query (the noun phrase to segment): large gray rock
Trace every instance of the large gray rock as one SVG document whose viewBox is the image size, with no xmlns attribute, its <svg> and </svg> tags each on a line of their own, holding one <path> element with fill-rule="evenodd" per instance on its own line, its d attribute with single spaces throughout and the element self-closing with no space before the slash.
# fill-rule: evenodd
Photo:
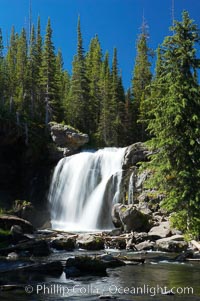
<svg viewBox="0 0 200 301">
<path fill-rule="evenodd" d="M 156 243 L 155 248 L 160 251 L 169 252 L 176 252 L 181 253 L 179 252 L 185 251 L 187 250 L 188 244 L 184 239 L 183 235 L 173 235 L 173 236 L 157 240 Z"/>
<path fill-rule="evenodd" d="M 112 220 L 113 223 L 116 228 L 120 228 L 121 227 L 122 229 L 123 225 L 122 222 L 120 218 L 120 211 L 122 210 L 126 210 L 126 206 L 122 204 L 118 203 L 116 204 L 114 204 L 112 208 L 111 214 Z"/>
<path fill-rule="evenodd" d="M 123 169 L 127 169 L 131 167 L 131 166 L 135 166 L 137 163 L 148 160 L 148 157 L 151 153 L 142 142 L 138 142 L 129 146 L 128 146 L 125 152 L 124 160 L 122 166 Z"/>
<path fill-rule="evenodd" d="M 68 147 L 73 149 L 77 149 L 88 142 L 89 140 L 89 138 L 87 134 L 84 134 L 75 129 L 72 128 L 66 125 L 55 123 L 51 123 L 53 122 L 49 123 L 50 133 L 53 141 L 57 146 L 62 147 Z"/>
<path fill-rule="evenodd" d="M 88 234 L 82 234 L 80 235 L 79 235 L 76 241 L 77 246 L 80 248 L 88 250 L 97 250 L 104 249 L 104 239 L 99 236 Z"/>
<path fill-rule="evenodd" d="M 77 269 L 77 273 L 79 270 L 82 275 L 88 274 L 91 275 L 100 275 L 105 276 L 107 275 L 106 271 L 107 265 L 101 260 L 96 258 L 85 256 L 76 256 L 72 258 L 71 257 L 66 260 L 66 271 L 68 274 L 68 269 L 74 268 Z"/>
<path fill-rule="evenodd" d="M 50 133 L 53 143 L 49 144 L 48 147 L 48 156 L 50 161 L 54 162 L 58 162 L 61 158 L 75 154 L 78 149 L 89 141 L 89 136 L 86 134 L 84 134 L 73 128 L 69 126 L 52 122 L 50 123 L 49 124 L 49 129 Z"/>
<path fill-rule="evenodd" d="M 129 205 L 115 204 L 113 208 L 112 213 L 112 217 L 114 225 L 121 226 L 122 226 L 125 231 L 145 231 L 145 232 L 149 231 L 150 227 L 150 217 L 149 215 L 144 213 L 137 209 L 135 205 Z"/>
<path fill-rule="evenodd" d="M 59 250 L 68 250 L 66 251 L 73 250 L 75 248 L 76 240 L 76 235 L 71 235 L 67 237 L 62 237 L 54 239 L 51 243 L 51 247 L 56 249 Z"/>
<path fill-rule="evenodd" d="M 136 245 L 135 244 L 135 248 L 139 251 L 153 250 L 154 248 L 155 242 L 154 242 L 147 240 L 145 241 L 144 241 Z"/>
<path fill-rule="evenodd" d="M 169 237 L 171 234 L 171 230 L 169 221 L 163 221 L 165 222 L 161 222 L 159 226 L 156 226 L 150 229 L 149 233 L 148 231 L 148 236 L 152 237 L 152 240 L 154 237 L 155 241 L 157 239 Z"/>
</svg>

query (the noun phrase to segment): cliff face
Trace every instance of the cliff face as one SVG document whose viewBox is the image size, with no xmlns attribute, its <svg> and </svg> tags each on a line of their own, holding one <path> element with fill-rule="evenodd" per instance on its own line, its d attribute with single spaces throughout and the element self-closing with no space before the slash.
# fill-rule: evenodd
<svg viewBox="0 0 200 301">
<path fill-rule="evenodd" d="M 43 212 L 48 212 L 48 204 L 47 197 L 53 169 L 57 163 L 63 156 L 70 155 L 78 151 L 81 146 L 88 142 L 88 135 L 80 133 L 75 130 L 63 125 L 54 123 L 49 125 L 49 136 L 46 137 L 46 142 L 39 146 L 39 147 L 33 143 L 27 143 L 27 139 L 17 126 L 12 124 L 0 121 L 0 208 L 9 209 L 13 206 L 15 200 L 25 200 L 32 203 L 36 211 L 38 212 L 37 218 L 38 220 L 40 215 L 43 222 Z"/>
<path fill-rule="evenodd" d="M 35 209 L 48 212 L 47 207 L 47 194 L 51 173 L 53 167 L 52 163 L 47 160 L 44 160 L 44 157 L 41 153 L 41 158 L 35 158 L 32 151 L 31 146 L 25 144 L 24 136 L 23 137 L 13 129 L 4 126 L 0 131 L 0 208 L 5 209 L 12 209 L 15 200 L 26 200 L 34 204 Z"/>
</svg>

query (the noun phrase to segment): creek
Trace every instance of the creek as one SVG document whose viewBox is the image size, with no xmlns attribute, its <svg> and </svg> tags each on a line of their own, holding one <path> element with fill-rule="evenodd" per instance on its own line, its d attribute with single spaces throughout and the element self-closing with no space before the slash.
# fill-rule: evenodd
<svg viewBox="0 0 200 301">
<path fill-rule="evenodd" d="M 80 300 L 94 301 L 98 300 L 100 295 L 107 295 L 118 298 L 116 300 L 134 300 L 147 301 L 154 300 L 159 301 L 164 300 L 169 301 L 176 301 L 180 300 L 189 301 L 195 301 L 200 300 L 200 289 L 199 285 L 200 263 L 179 263 L 171 260 L 173 254 L 153 252 L 145 253 L 146 263 L 139 265 L 129 265 L 107 270 L 108 275 L 103 277 L 89 275 L 72 279 L 66 278 L 65 273 L 58 277 L 53 277 L 45 276 L 38 272 L 30 274 L 28 278 L 22 273 L 9 274 L 7 278 L 10 284 L 20 284 L 22 288 L 18 290 L 14 291 L 15 301 L 49 301 L 54 300 L 58 301 L 65 300 Z M 47 260 L 65 260 L 70 256 L 86 254 L 86 252 L 78 250 L 72 253 L 66 252 L 54 252 Z M 13 299 L 13 291 L 1 292 L 1 300 L 9 301 Z M 173 296 L 161 295 L 165 290 L 169 290 L 173 288 L 175 295 Z M 33 293 L 25 293 L 24 286 L 33 286 Z M 130 252 L 122 252 L 127 256 L 134 256 L 137 254 Z M 109 250 L 110 253 L 118 254 L 118 250 Z M 93 255 L 98 253 L 90 252 L 88 250 L 86 255 Z M 0 281 L 3 279 L 1 275 Z M 144 257 L 144 254 L 139 255 Z"/>
</svg>

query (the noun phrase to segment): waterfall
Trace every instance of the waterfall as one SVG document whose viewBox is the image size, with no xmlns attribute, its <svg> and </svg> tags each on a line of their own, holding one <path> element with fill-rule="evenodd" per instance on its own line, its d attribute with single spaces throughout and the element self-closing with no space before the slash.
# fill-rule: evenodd
<svg viewBox="0 0 200 301">
<path fill-rule="evenodd" d="M 51 221 L 53 229 L 64 230 L 80 230 L 84 231 L 88 230 L 107 229 L 113 228 L 111 213 L 112 204 L 119 202 L 120 192 L 120 186 L 122 174 L 122 163 L 124 156 L 125 148 L 104 148 L 93 153 L 91 152 L 84 152 L 61 159 L 55 168 L 50 188 L 49 196 L 49 200 L 51 208 Z"/>
<path fill-rule="evenodd" d="M 132 172 L 130 177 L 129 180 L 128 195 L 128 204 L 133 204 L 134 200 L 133 198 L 134 194 L 134 172 Z"/>
</svg>

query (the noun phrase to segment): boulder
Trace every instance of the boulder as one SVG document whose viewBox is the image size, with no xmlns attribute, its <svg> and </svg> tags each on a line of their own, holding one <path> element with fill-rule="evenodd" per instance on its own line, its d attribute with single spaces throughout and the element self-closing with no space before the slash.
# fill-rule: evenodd
<svg viewBox="0 0 200 301">
<path fill-rule="evenodd" d="M 149 213 L 151 213 L 152 212 L 148 209 L 139 206 L 138 204 L 132 205 L 115 204 L 112 209 L 111 215 L 113 224 L 117 227 L 121 227 L 122 228 L 126 231 L 143 231 L 147 232 L 150 229 L 151 225 L 151 219 Z"/>
<path fill-rule="evenodd" d="M 121 222 L 120 216 L 119 214 L 121 210 L 125 210 L 126 208 L 126 206 L 122 204 L 118 203 L 113 205 L 111 213 L 112 221 L 115 227 L 120 228 L 121 226 L 121 229 L 123 225 L 122 224 L 122 220 Z"/>
<path fill-rule="evenodd" d="M 29 255 L 38 256 L 48 256 L 50 253 L 50 249 L 48 244 L 46 240 L 40 239 L 42 240 L 31 240 L 26 242 L 22 242 L 10 247 L 0 249 L 0 255 L 7 255 L 12 252 L 21 253 L 21 252 L 24 253 L 25 252 L 29 254 Z"/>
<path fill-rule="evenodd" d="M 104 254 L 97 257 L 97 258 L 101 260 L 104 264 L 105 263 L 108 268 L 113 268 L 123 266 L 126 264 L 121 260 L 116 257 L 112 256 L 114 255 L 106 254 Z"/>
<path fill-rule="evenodd" d="M 136 206 L 132 205 L 128 205 L 120 208 L 119 215 L 121 221 L 123 226 L 124 230 L 128 232 L 131 231 L 142 231 L 147 232 L 150 228 L 150 222 L 149 224 L 150 218 L 148 214 L 143 213 L 136 208 Z"/>
<path fill-rule="evenodd" d="M 122 236 L 123 237 L 119 236 L 113 236 L 111 237 L 106 237 L 105 240 L 105 248 L 112 249 L 117 249 L 121 250 L 122 249 L 126 249 L 126 238 Z"/>
<path fill-rule="evenodd" d="M 76 241 L 78 248 L 80 248 L 88 250 L 99 250 L 104 249 L 104 239 L 101 237 L 96 235 L 88 234 L 83 234 L 79 235 Z"/>
<path fill-rule="evenodd" d="M 74 150 L 77 149 L 85 144 L 89 141 L 89 138 L 87 134 L 84 134 L 73 128 L 67 125 L 60 124 L 52 122 L 50 123 L 49 124 L 49 128 L 52 139 L 55 144 L 60 147 L 69 147 L 69 148 Z"/>
<path fill-rule="evenodd" d="M 142 142 L 138 142 L 129 146 L 128 146 L 125 152 L 124 159 L 122 166 L 122 168 L 126 170 L 127 169 L 135 165 L 140 162 L 149 160 L 148 159 L 148 157 L 151 153 Z"/>
<path fill-rule="evenodd" d="M 76 235 L 70 235 L 72 236 L 58 238 L 54 239 L 51 243 L 51 247 L 56 249 L 59 250 L 65 250 L 69 251 L 74 249 L 75 248 L 76 240 Z"/>
<path fill-rule="evenodd" d="M 39 240 L 33 248 L 32 251 L 30 248 L 29 250 L 30 254 L 31 252 L 33 256 L 37 257 L 46 256 L 50 255 L 51 252 L 48 244 L 46 240 Z"/>
<path fill-rule="evenodd" d="M 6 258 L 8 260 L 13 260 L 14 261 L 19 259 L 19 255 L 15 252 L 12 252 L 8 254 Z"/>
<path fill-rule="evenodd" d="M 10 230 L 12 237 L 13 241 L 16 242 L 17 242 L 24 239 L 23 231 L 21 227 L 22 226 L 17 225 L 13 225 Z"/>
<path fill-rule="evenodd" d="M 149 233 L 148 231 L 148 236 L 155 240 L 158 239 L 168 237 L 171 235 L 171 230 L 169 221 L 163 221 L 165 222 L 161 222 L 160 225 L 154 227 L 150 229 Z"/>
<path fill-rule="evenodd" d="M 68 267 L 64 269 L 64 270 L 66 277 L 67 278 L 71 278 L 78 277 L 82 276 L 82 274 L 80 270 L 73 266 L 69 267 Z"/>
<path fill-rule="evenodd" d="M 96 258 L 85 256 L 76 256 L 72 258 L 68 258 L 66 262 L 66 270 L 68 274 L 69 268 L 71 269 L 72 267 L 77 269 L 76 272 L 80 271 L 82 275 L 88 274 L 91 275 L 100 275 L 105 276 L 107 275 L 106 271 L 107 265 L 101 260 Z"/>
<path fill-rule="evenodd" d="M 36 264 L 29 268 L 32 272 L 37 272 L 48 275 L 55 276 L 57 277 L 61 275 L 63 271 L 63 266 L 61 262 L 59 261 L 51 261 L 53 262 L 42 263 Z"/>
<path fill-rule="evenodd" d="M 34 273 L 52 276 L 55 277 L 60 277 L 64 269 L 62 263 L 59 261 L 51 261 L 49 262 L 28 262 L 24 265 L 17 265 L 19 266 L 10 270 L 11 273 L 15 272 L 15 273 L 19 272 L 25 274 L 30 274 Z"/>
<path fill-rule="evenodd" d="M 147 240 L 148 240 L 148 233 L 146 232 L 134 232 L 133 235 L 133 241 L 137 244 L 138 244 Z"/>
<path fill-rule="evenodd" d="M 140 243 L 135 245 L 135 247 L 138 251 L 153 250 L 154 248 L 155 242 L 154 242 L 147 240 L 148 241 L 144 241 Z"/>
<path fill-rule="evenodd" d="M 6 230 L 10 230 L 13 225 L 17 225 L 20 226 L 24 234 L 25 233 L 32 233 L 34 232 L 34 228 L 31 223 L 26 220 L 23 219 L 16 216 L 11 215 L 7 215 L 3 214 L 4 215 L 0 215 L 0 228 Z"/>
<path fill-rule="evenodd" d="M 164 238 L 162 239 L 158 239 L 156 242 L 155 248 L 160 251 L 169 252 L 175 252 L 179 253 L 187 250 L 188 244 L 184 239 L 183 235 L 172 235 L 174 236 Z"/>
</svg>

